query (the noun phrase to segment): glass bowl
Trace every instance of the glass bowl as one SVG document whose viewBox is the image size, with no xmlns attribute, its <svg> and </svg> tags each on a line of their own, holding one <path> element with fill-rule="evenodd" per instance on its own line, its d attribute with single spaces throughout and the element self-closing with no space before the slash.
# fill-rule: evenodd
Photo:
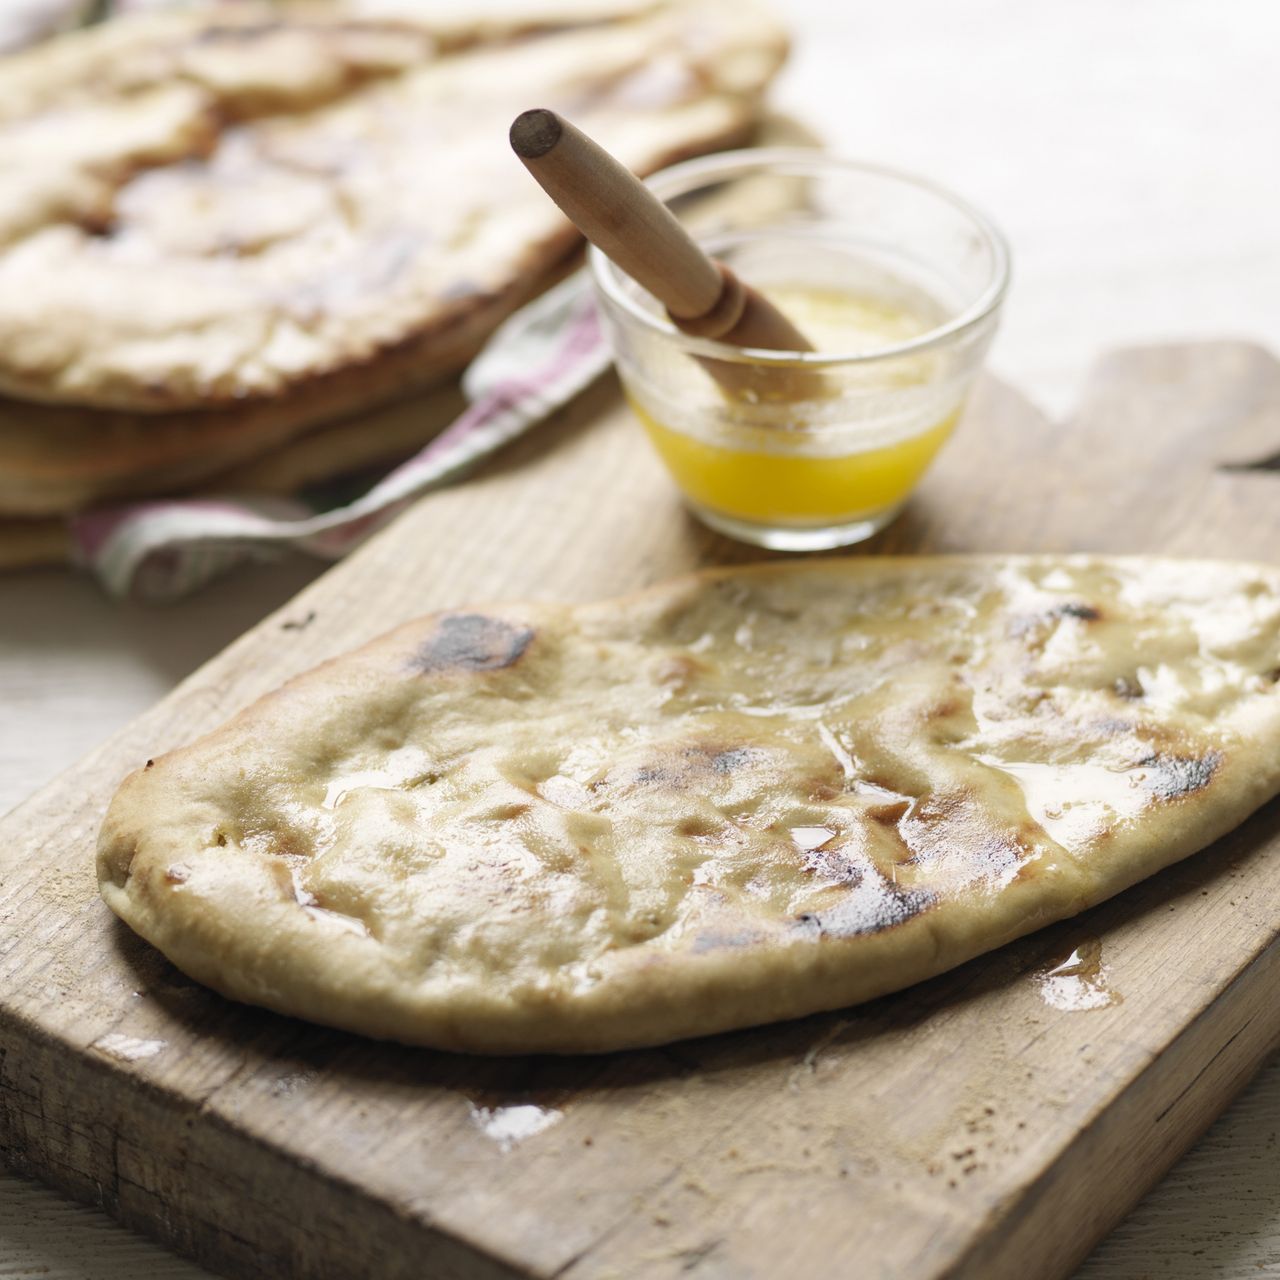
<svg viewBox="0 0 1280 1280">
<path fill-rule="evenodd" d="M 707 525 L 734 538 L 768 548 L 797 551 L 826 549 L 862 541 L 882 528 L 898 513 L 953 430 L 994 333 L 1010 272 L 1005 238 L 986 217 L 938 185 L 905 174 L 804 149 L 754 149 L 715 155 L 668 167 L 647 182 L 704 247 L 777 303 L 817 349 L 804 353 L 738 348 L 677 331 L 654 298 L 595 248 L 588 254 L 592 276 L 625 393 L 690 509 Z M 730 393 L 712 373 L 716 361 L 736 365 Z"/>
</svg>

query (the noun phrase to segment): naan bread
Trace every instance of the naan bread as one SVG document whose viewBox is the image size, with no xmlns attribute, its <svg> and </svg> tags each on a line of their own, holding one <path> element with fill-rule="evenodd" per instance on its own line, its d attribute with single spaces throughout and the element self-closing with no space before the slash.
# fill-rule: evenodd
<svg viewBox="0 0 1280 1280">
<path fill-rule="evenodd" d="M 0 63 L 0 392 L 26 399 L 168 413 L 267 398 L 383 360 L 395 363 L 401 386 L 421 385 L 466 358 L 456 350 L 439 360 L 432 349 L 453 325 L 529 292 L 525 281 L 574 247 L 575 234 L 509 152 L 505 137 L 511 118 L 532 101 L 562 107 L 639 171 L 741 138 L 758 116 L 759 95 L 780 64 L 785 43 L 775 23 L 743 0 L 692 1 L 604 6 L 617 20 L 599 23 L 590 8 L 576 26 L 540 28 L 536 15 L 511 26 L 440 24 L 403 7 L 395 17 L 368 16 L 349 5 L 300 6 L 282 13 L 254 3 L 122 18 Z"/>
<path fill-rule="evenodd" d="M 262 401 L 237 414 L 230 411 L 160 415 L 150 423 L 127 411 L 85 411 L 71 406 L 37 406 L 0 398 L 0 512 L 27 516 L 74 511 L 111 500 L 174 492 L 290 492 L 305 484 L 356 469 L 406 457 L 437 434 L 466 403 L 454 379 L 331 423 L 319 396 L 313 406 L 322 424 L 298 435 L 292 428 L 278 431 L 301 406 L 297 395 L 279 407 Z"/>
<path fill-rule="evenodd" d="M 311 487 L 395 465 L 413 455 L 467 406 L 461 387 L 452 382 L 415 395 L 410 401 L 387 404 L 356 419 L 331 424 L 289 441 L 272 452 L 222 472 L 193 491 L 193 495 L 294 495 Z M 31 567 L 74 563 L 76 554 L 66 517 L 0 519 L 0 572 Z M 0 496 L 5 488 L 0 478 Z"/>
<path fill-rule="evenodd" d="M 860 558 L 712 572 L 621 600 L 564 609 L 540 604 L 455 611 L 414 622 L 283 687 L 199 742 L 149 763 L 121 786 L 101 830 L 99 879 L 108 905 L 191 976 L 235 998 L 374 1036 L 476 1052 L 595 1051 L 651 1044 L 844 1006 L 912 984 L 1101 900 L 1220 837 L 1280 789 L 1280 571 L 1262 566 L 1139 558 Z"/>
<path fill-rule="evenodd" d="M 306 432 L 439 383 L 466 364 L 503 319 L 566 272 L 579 238 L 509 151 L 509 121 L 532 102 L 567 111 L 639 173 L 750 138 L 786 44 L 779 27 L 749 0 L 562 1 L 504 16 L 492 5 L 398 5 L 350 4 L 225 5 L 124 17 L 0 62 L 0 398 L 0 513 L 37 516 L 192 486 Z"/>
</svg>

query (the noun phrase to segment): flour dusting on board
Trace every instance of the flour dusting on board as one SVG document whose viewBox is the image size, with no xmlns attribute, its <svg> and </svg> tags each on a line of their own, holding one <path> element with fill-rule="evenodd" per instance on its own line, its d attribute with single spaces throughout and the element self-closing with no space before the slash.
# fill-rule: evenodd
<svg viewBox="0 0 1280 1280">
<path fill-rule="evenodd" d="M 492 1107 L 472 1106 L 470 1116 L 472 1123 L 497 1144 L 504 1153 L 526 1139 L 549 1129 L 563 1119 L 564 1113 L 558 1109 L 529 1104 Z"/>
</svg>

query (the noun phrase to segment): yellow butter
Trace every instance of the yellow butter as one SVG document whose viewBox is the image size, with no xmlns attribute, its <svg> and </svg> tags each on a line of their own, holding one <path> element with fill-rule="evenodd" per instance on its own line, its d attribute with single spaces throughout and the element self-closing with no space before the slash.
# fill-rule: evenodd
<svg viewBox="0 0 1280 1280">
<path fill-rule="evenodd" d="M 734 405 L 726 399 L 713 424 L 661 420 L 632 394 L 631 405 L 678 487 L 695 505 L 739 520 L 791 524 L 845 523 L 896 507 L 908 497 L 955 426 L 961 407 L 955 403 L 939 410 L 939 415 L 903 432 L 888 430 L 874 419 L 861 426 L 844 426 L 828 404 L 817 407 L 825 421 L 806 422 L 802 405 L 795 420 L 773 427 L 734 422 Z M 764 290 L 822 352 L 872 353 L 905 343 L 936 326 L 940 315 L 922 301 L 914 306 L 824 289 L 782 285 Z M 901 361 L 884 372 L 885 391 L 917 389 L 935 373 L 934 361 L 927 354 Z M 838 397 L 840 374 L 831 376 Z"/>
<path fill-rule="evenodd" d="M 712 444 L 659 424 L 633 399 L 632 406 L 677 485 L 694 503 L 736 518 L 760 521 L 848 521 L 898 505 L 910 494 L 955 425 L 958 409 L 928 431 L 891 444 L 835 456 L 776 451 L 760 451 Z"/>
</svg>

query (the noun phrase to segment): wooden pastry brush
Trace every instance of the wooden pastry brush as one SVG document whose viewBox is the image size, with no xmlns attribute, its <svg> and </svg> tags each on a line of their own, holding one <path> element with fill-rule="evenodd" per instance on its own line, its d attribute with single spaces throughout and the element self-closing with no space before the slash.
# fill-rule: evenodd
<svg viewBox="0 0 1280 1280">
<path fill-rule="evenodd" d="M 667 207 L 632 173 L 584 133 L 550 109 L 533 109 L 519 115 L 510 128 L 511 147 L 540 185 L 590 242 L 661 302 L 674 325 L 686 334 L 735 346 L 807 353 L 815 348 L 769 300 L 739 279 L 727 265 L 706 255 Z M 802 367 L 766 366 L 704 357 L 702 362 L 728 395 L 740 398 L 746 391 L 775 400 L 815 399 L 825 394 L 825 380 L 816 372 Z"/>
</svg>

